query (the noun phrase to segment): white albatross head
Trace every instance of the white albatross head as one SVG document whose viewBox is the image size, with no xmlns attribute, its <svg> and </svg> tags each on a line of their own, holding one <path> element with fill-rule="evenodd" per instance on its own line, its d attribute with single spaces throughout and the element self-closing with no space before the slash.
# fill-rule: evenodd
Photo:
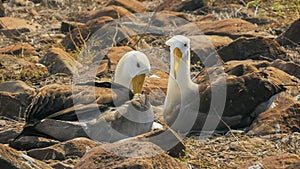
<svg viewBox="0 0 300 169">
<path fill-rule="evenodd" d="M 169 46 L 170 46 L 171 64 L 171 69 L 173 69 L 171 73 L 173 73 L 175 79 L 177 79 L 177 76 L 179 68 L 180 63 L 184 60 L 185 64 L 189 65 L 190 59 L 190 39 L 185 36 L 181 35 L 176 35 L 174 36 L 168 40 L 167 40 L 165 44 Z"/>
<path fill-rule="evenodd" d="M 116 68 L 114 80 L 114 82 L 122 85 L 132 90 L 134 94 L 138 93 L 142 93 L 142 90 L 146 74 L 149 73 L 151 68 L 150 63 L 146 55 L 143 53 L 139 51 L 130 51 L 125 54 L 120 60 Z"/>
</svg>

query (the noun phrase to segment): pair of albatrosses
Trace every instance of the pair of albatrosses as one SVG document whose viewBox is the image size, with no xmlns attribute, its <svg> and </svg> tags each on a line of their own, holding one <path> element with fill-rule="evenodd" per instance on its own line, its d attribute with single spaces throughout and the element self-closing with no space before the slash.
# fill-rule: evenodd
<svg viewBox="0 0 300 169">
<path fill-rule="evenodd" d="M 49 85 L 41 89 L 27 110 L 26 124 L 22 135 L 32 134 L 32 128 L 37 132 L 34 134 L 46 135 L 59 140 L 69 139 L 69 137 L 61 138 L 61 132 L 49 130 L 43 131 L 40 125 L 46 120 L 55 119 L 56 121 L 63 120 L 87 120 L 88 135 L 97 138 L 101 141 L 115 141 L 124 138 L 124 136 L 134 136 L 151 130 L 153 119 L 153 114 L 152 109 L 145 96 L 141 94 L 145 76 L 150 70 L 150 64 L 148 59 L 144 53 L 137 51 L 133 51 L 124 55 L 118 64 L 115 73 L 114 83 L 110 83 L 106 82 L 71 86 L 65 85 Z M 253 118 L 253 113 L 260 104 L 266 102 L 274 95 L 284 90 L 284 88 L 264 80 L 259 79 L 258 74 L 254 73 L 251 77 L 245 76 L 237 81 L 233 81 L 225 76 L 225 84 L 228 89 L 239 92 L 227 93 L 223 111 L 220 117 L 216 116 L 208 117 L 209 108 L 211 104 L 210 90 L 219 84 L 205 86 L 192 82 L 190 75 L 190 39 L 181 35 L 177 35 L 165 42 L 170 48 L 170 69 L 167 93 L 163 112 L 164 118 L 167 124 L 173 129 L 182 134 L 187 134 L 191 130 L 202 131 L 204 124 L 207 120 L 217 121 L 216 129 L 227 129 L 228 126 L 236 128 L 241 127 L 246 127 Z M 270 94 L 266 97 L 254 96 L 249 85 L 255 83 L 262 86 L 261 90 L 266 90 Z M 94 115 L 95 110 L 100 110 L 104 113 Z M 245 91 L 239 96 L 235 93 L 242 92 L 241 88 Z M 243 103 L 238 101 L 243 97 Z M 108 123 L 110 126 L 104 125 Z M 71 133 L 65 132 L 70 135 Z"/>
</svg>

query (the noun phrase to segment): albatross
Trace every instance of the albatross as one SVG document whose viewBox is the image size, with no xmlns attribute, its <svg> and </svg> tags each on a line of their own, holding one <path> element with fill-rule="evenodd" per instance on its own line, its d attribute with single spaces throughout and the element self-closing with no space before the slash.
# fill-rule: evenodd
<svg viewBox="0 0 300 169">
<path fill-rule="evenodd" d="M 144 133 L 150 131 L 154 117 L 152 108 L 146 97 L 142 92 L 143 85 L 146 75 L 150 70 L 150 64 L 146 55 L 139 51 L 130 51 L 121 58 L 116 68 L 113 83 L 109 82 L 89 82 L 77 85 L 61 85 L 55 84 L 44 86 L 34 98 L 32 102 L 27 109 L 25 113 L 26 117 L 26 123 L 22 132 L 15 140 L 23 136 L 40 136 L 54 139 L 62 141 L 82 136 L 91 137 L 100 141 L 112 142 L 124 138 Z M 88 129 L 80 131 L 82 133 L 68 133 L 68 128 L 58 131 L 50 124 L 66 123 L 74 124 L 80 123 Z M 47 124 L 47 128 L 40 127 Z"/>
<path fill-rule="evenodd" d="M 193 131 L 199 132 L 205 129 L 212 130 L 227 130 L 230 128 L 243 128 L 249 126 L 252 122 L 257 114 L 265 110 L 258 110 L 259 105 L 265 105 L 272 97 L 285 89 L 284 87 L 273 83 L 269 80 L 263 72 L 255 71 L 245 75 L 229 76 L 227 73 L 224 77 L 224 84 L 217 82 L 221 80 L 212 81 L 211 84 L 199 82 L 195 83 L 191 80 L 190 73 L 190 40 L 188 37 L 181 35 L 176 35 L 165 42 L 170 48 L 170 68 L 167 92 L 163 113 L 164 119 L 169 126 L 176 131 L 182 134 L 187 134 Z M 222 84 L 227 92 L 224 102 L 224 110 L 221 111 L 212 116 L 208 115 L 210 111 L 212 98 L 211 91 L 213 89 L 220 89 Z M 209 127 L 212 122 L 216 122 L 215 129 L 213 126 Z"/>
</svg>

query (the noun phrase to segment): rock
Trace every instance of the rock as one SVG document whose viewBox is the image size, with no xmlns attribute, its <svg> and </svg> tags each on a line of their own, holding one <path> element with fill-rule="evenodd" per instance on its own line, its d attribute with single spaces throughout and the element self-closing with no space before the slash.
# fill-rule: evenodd
<svg viewBox="0 0 300 169">
<path fill-rule="evenodd" d="M 64 33 L 68 33 L 72 31 L 73 29 L 78 28 L 86 24 L 80 22 L 64 21 L 63 21 L 61 25 L 61 32 Z"/>
<path fill-rule="evenodd" d="M 10 118 L 17 119 L 22 118 L 24 117 L 24 113 L 29 104 L 30 104 L 33 97 L 34 96 L 26 94 L 20 93 L 1 92 L 0 93 L 0 115 L 3 116 Z"/>
<path fill-rule="evenodd" d="M 47 169 L 51 169 L 52 167 L 43 162 L 32 158 L 25 154 L 21 152 L 19 152 L 9 147 L 2 144 L 0 144 L 0 154 L 1 154 L 0 158 L 1 164 L 1 168 L 6 169 L 15 169 L 19 168 L 24 169 L 41 169 L 39 168 Z"/>
<path fill-rule="evenodd" d="M 20 150 L 28 150 L 38 148 L 42 148 L 54 145 L 59 143 L 59 141 L 45 138 L 44 137 L 32 136 L 22 136 L 20 137 L 15 139 L 9 142 L 9 146 L 15 149 Z"/>
<path fill-rule="evenodd" d="M 284 49 L 275 41 L 274 40 L 261 37 L 256 37 L 252 38 L 240 38 L 234 41 L 227 46 L 224 47 L 218 51 L 218 53 L 224 61 L 235 60 L 255 59 L 256 60 L 268 60 L 270 61 L 278 59 L 286 59 L 286 53 Z"/>
<path fill-rule="evenodd" d="M 64 142 L 47 147 L 43 148 L 32 149 L 28 151 L 27 152 L 28 155 L 36 159 L 43 160 L 50 160 L 48 159 L 58 160 L 62 161 L 68 158 L 81 157 L 87 152 L 98 145 L 97 143 L 89 139 L 85 138 L 75 138 L 75 139 Z"/>
<path fill-rule="evenodd" d="M 288 92 L 283 92 L 285 93 L 280 94 L 276 100 L 272 105 L 271 108 L 264 112 L 260 114 L 250 127 L 250 131 L 248 133 L 252 135 L 264 135 L 276 133 L 283 133 L 300 132 L 300 102 L 294 100 L 289 96 Z"/>
<path fill-rule="evenodd" d="M 288 153 L 281 153 L 276 155 L 263 158 L 262 160 L 256 162 L 250 162 L 252 163 L 252 167 L 251 165 L 244 166 L 239 168 L 248 168 L 254 169 L 256 165 L 259 168 L 264 168 L 283 169 L 288 169 L 297 168 L 297 164 L 299 167 L 299 163 L 300 159 L 299 155 Z"/>
<path fill-rule="evenodd" d="M 21 55 L 36 55 L 39 53 L 37 53 L 35 48 L 31 45 L 27 43 L 23 44 L 22 43 L 18 43 L 13 45 L 12 45 L 1 48 L 0 49 L 0 54 L 4 54 Z"/>
<path fill-rule="evenodd" d="M 41 29 L 41 25 L 32 22 L 24 19 L 19 18 L 7 17 L 0 17 L 0 31 L 4 33 L 7 37 L 11 38 L 20 35 L 20 33 L 25 32 L 36 32 L 40 27 Z"/>
<path fill-rule="evenodd" d="M 186 11 L 192 11 L 205 6 L 203 0 L 187 0 L 183 1 L 169 0 L 165 0 L 167 1 L 163 1 L 159 6 L 158 4 L 158 10 L 165 10 L 181 12 Z"/>
<path fill-rule="evenodd" d="M 231 38 L 237 37 L 233 35 L 237 35 L 239 34 L 257 29 L 257 26 L 251 23 L 241 19 L 235 18 L 233 19 L 228 19 L 213 21 L 198 21 L 194 22 L 203 33 L 213 35 L 220 35 L 232 36 Z"/>
<path fill-rule="evenodd" d="M 291 61 L 286 62 L 278 59 L 276 60 L 270 65 L 281 70 L 289 74 L 298 78 L 299 80 L 300 78 L 300 65 L 295 63 Z"/>
<path fill-rule="evenodd" d="M 77 20 L 75 21 L 79 22 L 83 22 L 85 23 L 94 19 L 99 18 L 105 16 L 110 17 L 114 19 L 116 19 L 120 18 L 124 16 L 132 15 L 133 14 L 126 9 L 120 6 L 111 5 L 109 6 L 108 6 L 101 8 L 100 9 L 86 12 L 81 12 L 83 13 L 78 14 Z"/>
<path fill-rule="evenodd" d="M 151 76 L 145 80 L 144 89 L 149 98 L 150 103 L 155 106 L 159 105 L 163 105 L 165 99 L 167 88 L 168 81 L 168 77 L 167 73 L 161 72 L 157 72 L 156 74 Z"/>
<path fill-rule="evenodd" d="M 63 39 L 62 44 L 66 49 L 71 50 L 79 50 L 84 43 L 99 29 L 103 26 L 112 21 L 113 21 L 113 18 L 105 16 L 101 17 L 91 20 L 84 25 L 72 30 L 67 36 Z"/>
<path fill-rule="evenodd" d="M 95 148 L 83 156 L 83 158 L 75 165 L 74 169 L 97 168 L 143 168 L 141 169 L 148 168 L 188 168 L 187 165 L 179 162 L 169 156 L 162 150 L 157 146 L 152 143 L 148 142 L 138 141 L 125 141 L 121 142 L 109 144 L 105 144 L 101 146 Z"/>
<path fill-rule="evenodd" d="M 92 62 L 102 62 L 104 60 L 108 60 L 109 64 L 109 69 L 111 70 L 115 70 L 116 66 L 121 58 L 128 52 L 134 50 L 130 47 L 126 46 L 117 46 L 113 47 L 110 47 L 104 50 L 94 57 Z"/>
<path fill-rule="evenodd" d="M 191 19 L 188 15 L 182 12 L 164 11 L 160 11 L 162 12 L 155 13 L 151 18 L 151 25 L 159 27 L 156 29 L 163 29 L 159 31 L 165 31 L 167 32 L 169 26 L 174 24 L 175 23 L 181 25 L 188 23 Z M 153 26 L 152 29 L 154 28 Z M 164 27 L 166 28 L 161 28 Z M 145 22 L 147 22 L 146 20 Z M 177 24 L 176 26 L 178 26 Z"/>
<path fill-rule="evenodd" d="M 22 117 L 24 117 L 24 113 L 27 107 L 30 103 L 35 93 L 35 90 L 27 85 L 27 84 L 21 81 L 10 81 L 6 82 L 0 83 L 0 115 L 10 118 L 12 118 L 16 119 Z"/>
<path fill-rule="evenodd" d="M 5 9 L 2 3 L 2 0 L 0 3 L 0 17 L 4 17 L 5 15 Z"/>
<path fill-rule="evenodd" d="M 146 11 L 146 7 L 140 2 L 136 0 L 112 0 L 108 3 L 108 7 L 110 5 L 120 6 L 124 8 L 133 13 L 142 13 Z"/>
<path fill-rule="evenodd" d="M 9 140 L 14 138 L 18 136 L 18 135 L 21 131 L 22 130 L 10 129 L 5 128 L 3 131 L 0 131 L 0 143 L 2 144 L 6 144 L 10 141 Z"/>
<path fill-rule="evenodd" d="M 6 118 L 2 116 L 1 118 L 0 116 L 0 143 L 2 144 L 6 144 L 8 143 L 10 139 L 14 139 L 22 130 L 24 124 L 22 122 L 16 121 L 12 119 L 8 118 Z"/>
<path fill-rule="evenodd" d="M 52 159 L 50 163 L 49 161 L 49 164 L 52 168 L 57 169 L 72 169 L 74 167 L 73 162 L 75 160 L 69 160 L 68 158 L 67 162 L 55 161 L 53 163 Z M 68 163 L 73 163 L 71 164 Z"/>
<path fill-rule="evenodd" d="M 49 73 L 53 74 L 58 73 L 65 73 L 69 75 L 71 75 L 75 73 L 80 66 L 80 62 L 79 64 L 71 55 L 60 48 L 52 47 L 54 48 L 49 49 L 49 50 L 45 56 L 41 59 L 41 63 L 47 66 L 49 71 Z"/>
<path fill-rule="evenodd" d="M 206 35 L 206 38 L 211 41 L 212 45 L 217 49 L 218 49 L 225 46 L 229 45 L 233 40 L 230 38 L 226 36 L 210 35 Z"/>
<path fill-rule="evenodd" d="M 180 136 L 173 134 L 176 132 L 169 130 L 162 130 L 158 129 L 144 134 L 139 135 L 135 137 L 126 139 L 127 143 L 129 141 L 145 141 L 154 143 L 166 152 L 171 156 L 177 158 L 184 156 L 185 154 L 186 147 L 185 146 L 183 143 L 183 141 L 180 137 Z M 125 140 L 121 140 L 118 142 L 122 142 Z"/>
<path fill-rule="evenodd" d="M 48 71 L 46 67 L 40 64 L 36 64 L 26 61 L 25 59 L 10 55 L 4 55 L 0 54 L 0 73 L 1 77 L 4 81 L 13 80 L 20 80 L 30 82 L 34 82 L 39 80 L 43 80 L 46 75 L 48 75 Z"/>
<path fill-rule="evenodd" d="M 285 45 L 296 46 L 300 44 L 300 29 L 299 31 L 300 23 L 300 19 L 297 20 L 291 24 L 289 28 L 282 34 L 276 39 L 281 45 Z"/>
<path fill-rule="evenodd" d="M 29 86 L 24 82 L 19 80 L 15 81 L 9 81 L 1 83 L 0 84 L 0 92 L 5 92 L 18 93 L 22 93 L 30 95 L 33 95 L 35 93 L 35 89 Z"/>
</svg>

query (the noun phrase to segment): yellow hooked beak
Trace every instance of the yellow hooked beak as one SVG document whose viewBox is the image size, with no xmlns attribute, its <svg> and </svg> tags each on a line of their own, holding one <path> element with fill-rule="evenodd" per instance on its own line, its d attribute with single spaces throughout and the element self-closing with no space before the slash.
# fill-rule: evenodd
<svg viewBox="0 0 300 169">
<path fill-rule="evenodd" d="M 180 49 L 179 48 L 175 48 L 173 52 L 174 58 L 174 75 L 176 80 L 178 69 L 179 69 L 179 65 L 181 61 L 182 57 L 182 53 Z"/>
<path fill-rule="evenodd" d="M 132 82 L 133 94 L 140 93 L 142 93 L 142 90 L 145 78 L 145 74 L 141 74 L 136 76 L 132 79 Z"/>
</svg>

